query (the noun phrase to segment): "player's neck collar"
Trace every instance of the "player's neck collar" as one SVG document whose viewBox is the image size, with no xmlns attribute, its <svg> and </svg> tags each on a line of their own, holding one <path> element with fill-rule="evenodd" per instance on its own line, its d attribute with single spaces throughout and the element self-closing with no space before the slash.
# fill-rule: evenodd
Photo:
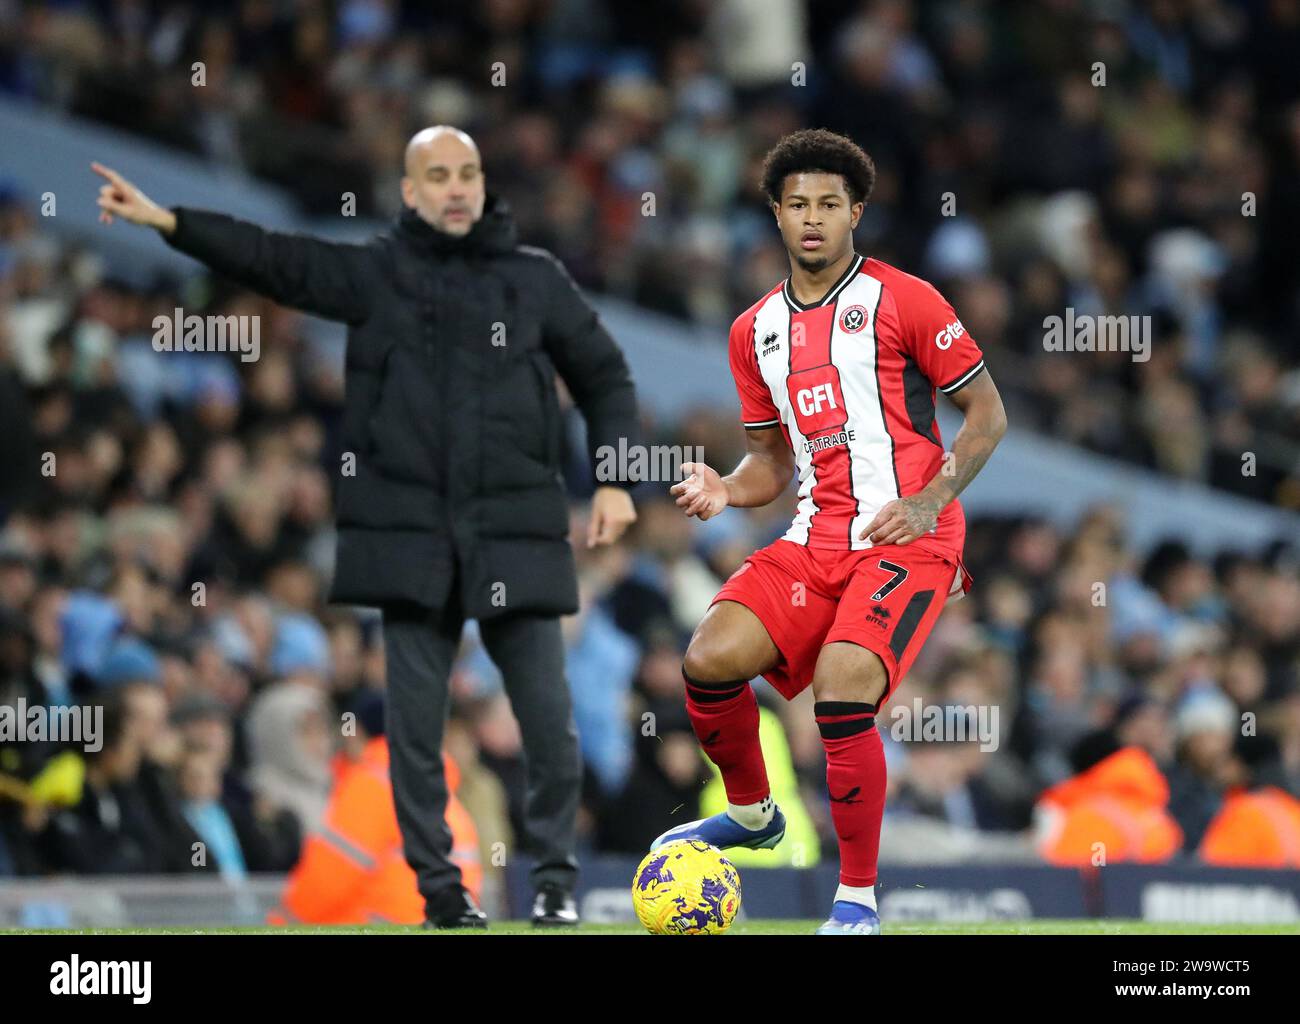
<svg viewBox="0 0 1300 1024">
<path fill-rule="evenodd" d="M 792 312 L 801 312 L 820 306 L 833 304 L 843 290 L 858 272 L 865 261 L 863 256 L 854 252 L 853 257 L 843 273 L 819 300 L 808 303 L 800 303 L 794 295 L 792 287 L 792 273 L 782 284 L 782 293 Z"/>
</svg>

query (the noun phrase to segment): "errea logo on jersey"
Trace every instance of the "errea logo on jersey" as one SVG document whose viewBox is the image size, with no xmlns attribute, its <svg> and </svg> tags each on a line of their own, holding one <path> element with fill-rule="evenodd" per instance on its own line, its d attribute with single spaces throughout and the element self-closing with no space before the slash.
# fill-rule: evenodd
<svg viewBox="0 0 1300 1024">
<path fill-rule="evenodd" d="M 937 333 L 934 340 L 937 347 L 941 350 L 948 350 L 954 341 L 965 333 L 965 329 L 959 319 L 948 325 L 946 328 Z"/>
</svg>

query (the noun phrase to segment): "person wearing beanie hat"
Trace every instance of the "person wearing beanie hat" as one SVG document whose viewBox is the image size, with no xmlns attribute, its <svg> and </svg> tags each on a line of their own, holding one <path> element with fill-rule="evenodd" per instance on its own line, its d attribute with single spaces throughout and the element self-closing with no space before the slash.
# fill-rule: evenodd
<svg viewBox="0 0 1300 1024">
<path fill-rule="evenodd" d="M 1190 692 L 1178 706 L 1175 716 L 1175 729 L 1180 742 L 1196 736 L 1210 734 L 1231 737 L 1235 730 L 1237 722 L 1237 713 L 1233 702 L 1217 688 L 1203 687 Z"/>
<path fill-rule="evenodd" d="M 1191 690 L 1176 708 L 1173 727 L 1177 738 L 1177 759 L 1169 773 L 1170 793 L 1170 811 L 1178 821 L 1184 833 L 1187 851 L 1196 849 L 1221 806 L 1227 789 L 1245 781 L 1245 767 L 1233 750 L 1240 726 L 1235 705 L 1217 687 L 1203 686 Z"/>
<path fill-rule="evenodd" d="M 356 720 L 368 738 L 384 736 L 385 730 L 384 718 L 385 708 L 383 693 L 370 688 L 363 688 L 350 700 L 350 709 L 356 716 Z"/>
<path fill-rule="evenodd" d="M 162 681 L 161 663 L 157 655 L 149 645 L 137 638 L 125 638 L 118 641 L 109 651 L 96 673 L 96 681 L 101 687 L 112 688 L 140 682 L 161 685 Z"/>
<path fill-rule="evenodd" d="M 283 678 L 305 674 L 315 676 L 323 681 L 329 676 L 331 665 L 328 635 L 315 617 L 303 614 L 288 614 L 280 617 L 277 624 L 270 662 L 271 671 L 276 677 Z"/>
<path fill-rule="evenodd" d="M 189 869 L 196 834 L 185 819 L 174 773 L 179 766 L 182 750 L 181 734 L 171 721 L 170 697 L 165 687 L 161 657 L 151 645 L 136 637 L 121 637 L 109 651 L 100 667 L 97 678 L 100 693 L 123 708 L 131 734 L 138 745 L 139 763 L 133 786 L 138 795 L 141 813 L 148 815 L 165 871 L 176 871 Z"/>
</svg>

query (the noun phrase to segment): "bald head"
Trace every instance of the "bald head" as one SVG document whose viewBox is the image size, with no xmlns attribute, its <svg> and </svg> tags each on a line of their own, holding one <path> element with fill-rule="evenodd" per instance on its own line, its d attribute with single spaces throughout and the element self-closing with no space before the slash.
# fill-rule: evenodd
<svg viewBox="0 0 1300 1024">
<path fill-rule="evenodd" d="M 485 186 L 478 148 L 469 134 L 452 126 L 440 125 L 421 130 L 409 140 L 405 153 L 405 173 L 401 185 L 404 203 L 432 226 L 449 234 L 465 235 L 482 215 L 485 198 Z"/>
<path fill-rule="evenodd" d="M 447 125 L 439 125 L 423 129 L 411 137 L 405 151 L 405 171 L 408 176 L 414 176 L 422 166 L 431 160 L 450 164 L 458 164 L 466 160 L 479 161 L 478 149 L 472 137 L 460 129 Z"/>
</svg>

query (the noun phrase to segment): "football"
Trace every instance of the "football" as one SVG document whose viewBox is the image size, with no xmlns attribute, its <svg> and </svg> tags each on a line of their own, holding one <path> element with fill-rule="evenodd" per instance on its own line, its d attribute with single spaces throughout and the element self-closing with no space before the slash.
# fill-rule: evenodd
<svg viewBox="0 0 1300 1024">
<path fill-rule="evenodd" d="M 633 903 L 640 923 L 652 934 L 693 935 L 722 933 L 731 925 L 741 905 L 741 882 L 736 868 L 718 849 L 702 841 L 684 840 L 667 844 L 647 855 L 637 869 L 632 886 Z"/>
</svg>

